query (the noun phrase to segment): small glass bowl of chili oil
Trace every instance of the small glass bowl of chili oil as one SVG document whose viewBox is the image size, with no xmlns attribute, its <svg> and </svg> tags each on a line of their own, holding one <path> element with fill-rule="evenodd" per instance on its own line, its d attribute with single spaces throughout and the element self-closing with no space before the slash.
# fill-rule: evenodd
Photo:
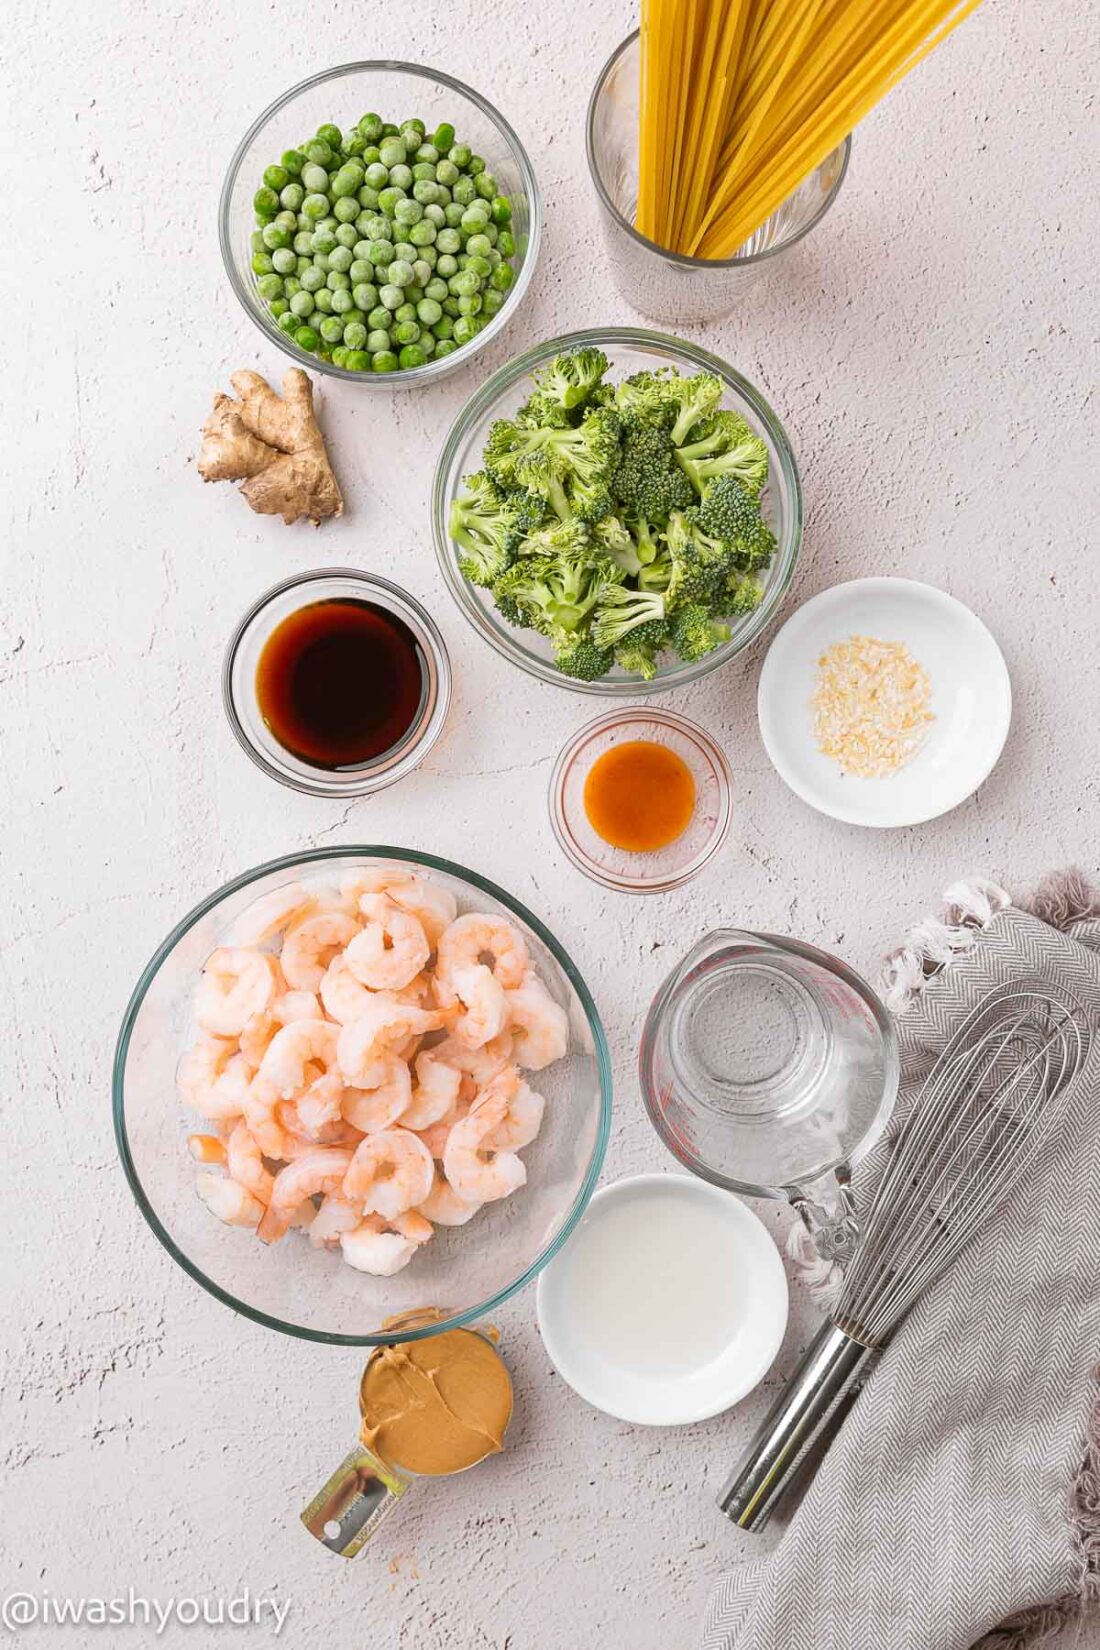
<svg viewBox="0 0 1100 1650">
<path fill-rule="evenodd" d="M 724 753 L 703 729 L 671 711 L 637 707 L 611 712 L 584 726 L 560 753 L 550 782 L 550 815 L 557 841 L 570 860 L 591 879 L 611 888 L 638 893 L 658 893 L 680 886 L 698 874 L 717 852 L 728 833 L 731 815 L 731 774 Z"/>
<path fill-rule="evenodd" d="M 432 618 L 409 594 L 382 578 L 349 569 L 324 569 L 293 577 L 266 592 L 243 617 L 228 646 L 223 671 L 223 696 L 231 728 L 245 751 L 269 776 L 299 791 L 320 796 L 346 797 L 367 794 L 393 784 L 421 763 L 442 732 L 449 706 L 451 675 L 445 644 Z"/>
</svg>

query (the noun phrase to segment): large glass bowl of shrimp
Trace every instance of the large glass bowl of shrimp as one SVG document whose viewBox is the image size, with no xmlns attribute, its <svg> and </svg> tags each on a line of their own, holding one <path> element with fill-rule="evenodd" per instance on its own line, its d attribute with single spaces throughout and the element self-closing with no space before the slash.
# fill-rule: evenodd
<svg viewBox="0 0 1100 1650">
<path fill-rule="evenodd" d="M 114 1066 L 114 1121 L 123 1166 L 140 1209 L 164 1247 L 195 1280 L 236 1311 L 287 1334 L 337 1344 L 373 1346 L 393 1339 L 392 1319 L 412 1317 L 400 1338 L 418 1338 L 482 1318 L 534 1278 L 579 1221 L 596 1183 L 609 1134 L 611 1083 L 606 1041 L 593 1000 L 571 959 L 547 928 L 508 893 L 474 872 L 430 855 L 374 846 L 311 851 L 258 866 L 209 896 L 179 923 L 145 968 L 124 1016 Z"/>
</svg>

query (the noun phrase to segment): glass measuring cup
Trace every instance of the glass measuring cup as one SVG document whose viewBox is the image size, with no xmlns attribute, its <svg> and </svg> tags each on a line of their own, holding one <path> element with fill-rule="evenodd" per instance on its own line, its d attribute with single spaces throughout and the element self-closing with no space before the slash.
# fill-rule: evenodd
<svg viewBox="0 0 1100 1650">
<path fill-rule="evenodd" d="M 857 1233 L 849 1182 L 852 1164 L 878 1139 L 891 1113 L 899 1081 L 895 1031 L 884 1007 L 867 983 L 837 958 L 798 940 L 729 928 L 716 931 L 701 940 L 658 990 L 643 1029 L 639 1065 L 642 1096 L 658 1135 L 676 1158 L 696 1175 L 744 1195 L 785 1199 L 802 1215 L 823 1257 L 843 1261 L 851 1254 Z"/>
<path fill-rule="evenodd" d="M 356 1557 L 395 1506 L 420 1478 L 448 1477 L 472 1467 L 501 1447 L 513 1410 L 513 1384 L 497 1344 L 496 1331 L 488 1327 L 452 1328 L 433 1340 L 402 1344 L 401 1330 L 421 1325 L 431 1309 L 394 1321 L 394 1341 L 374 1351 L 363 1373 L 360 1390 L 361 1442 L 344 1459 L 301 1513 L 301 1521 L 320 1544 L 345 1559 Z M 387 1354 L 393 1354 L 400 1365 L 395 1378 L 386 1383 Z M 381 1385 L 370 1385 L 375 1365 L 379 1365 Z"/>
</svg>

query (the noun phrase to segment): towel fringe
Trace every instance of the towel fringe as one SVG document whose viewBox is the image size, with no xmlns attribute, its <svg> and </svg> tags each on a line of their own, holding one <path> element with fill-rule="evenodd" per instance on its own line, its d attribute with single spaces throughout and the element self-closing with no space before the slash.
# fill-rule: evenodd
<svg viewBox="0 0 1100 1650">
<path fill-rule="evenodd" d="M 1009 893 L 989 879 L 977 878 L 953 883 L 945 892 L 942 913 L 937 917 L 929 917 L 915 925 L 905 943 L 887 959 L 884 971 L 884 1001 L 891 1012 L 900 1017 L 913 1006 L 928 979 L 943 971 L 958 957 L 966 953 L 998 913 L 1010 904 Z"/>
</svg>

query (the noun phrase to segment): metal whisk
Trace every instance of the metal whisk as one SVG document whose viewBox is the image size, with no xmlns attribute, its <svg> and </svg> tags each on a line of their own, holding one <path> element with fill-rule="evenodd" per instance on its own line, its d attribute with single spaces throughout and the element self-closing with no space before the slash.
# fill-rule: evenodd
<svg viewBox="0 0 1100 1650">
<path fill-rule="evenodd" d="M 904 1315 L 992 1214 L 1058 1129 L 1089 1047 L 1089 1024 L 1082 1007 L 1067 993 L 1053 993 L 1048 985 L 1018 980 L 990 991 L 959 1027 L 935 1063 L 901 1129 L 871 1207 L 832 1319 L 822 1326 L 797 1373 L 768 1416 L 718 1500 L 721 1508 L 741 1529 L 761 1529 L 807 1455 L 857 1393 L 873 1363 Z"/>
</svg>

